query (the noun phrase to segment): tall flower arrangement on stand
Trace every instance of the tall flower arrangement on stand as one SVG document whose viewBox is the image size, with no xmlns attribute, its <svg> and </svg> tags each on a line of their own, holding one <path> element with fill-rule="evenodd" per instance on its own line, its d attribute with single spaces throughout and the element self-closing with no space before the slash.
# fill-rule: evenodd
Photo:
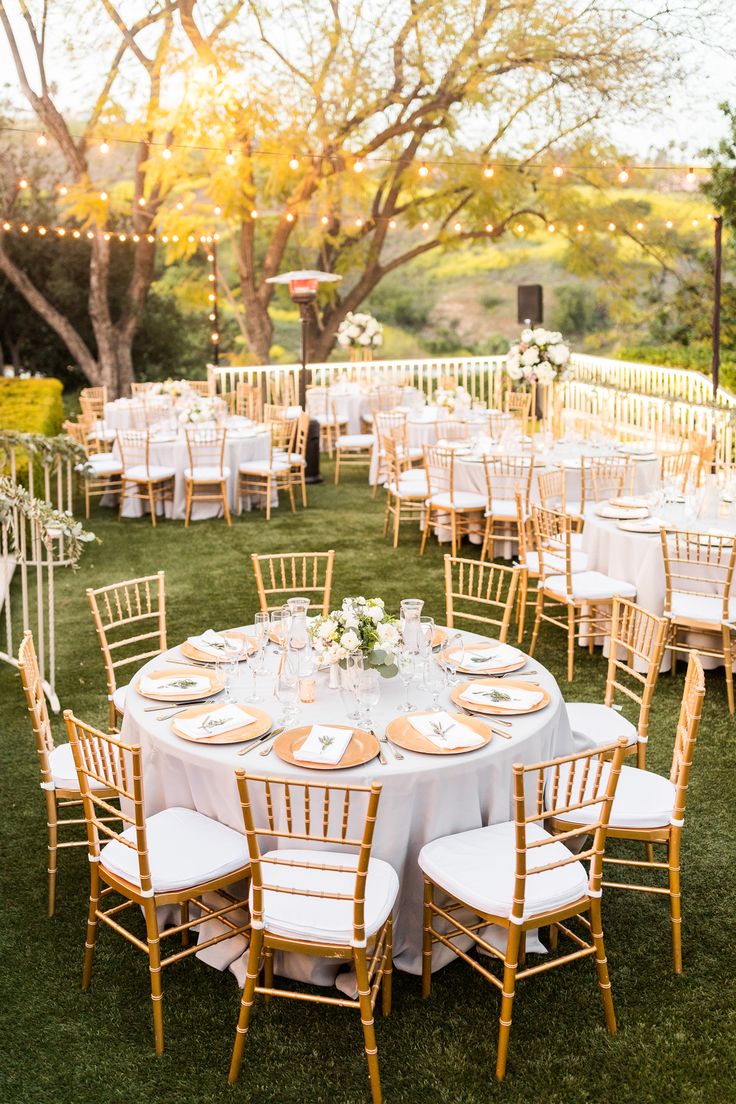
<svg viewBox="0 0 736 1104">
<path fill-rule="evenodd" d="M 523 330 L 520 336 L 520 341 L 510 347 L 505 364 L 507 374 L 514 384 L 536 384 L 546 386 L 563 377 L 570 360 L 570 348 L 563 341 L 561 333 L 539 327 Z"/>
<path fill-rule="evenodd" d="M 372 354 L 372 350 L 379 347 L 383 344 L 383 326 L 369 313 L 357 313 L 349 312 L 340 324 L 337 331 L 337 341 L 340 346 L 368 357 Z"/>
</svg>

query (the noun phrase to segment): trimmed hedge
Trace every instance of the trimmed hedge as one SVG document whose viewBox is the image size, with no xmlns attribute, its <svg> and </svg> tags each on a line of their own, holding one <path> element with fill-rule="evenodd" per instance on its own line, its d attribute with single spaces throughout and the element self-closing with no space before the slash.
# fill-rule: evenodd
<svg viewBox="0 0 736 1104">
<path fill-rule="evenodd" d="M 61 381 L 53 378 L 32 379 L 0 378 L 0 429 L 54 436 L 60 433 L 64 418 Z M 28 462 L 21 456 L 16 472 L 18 480 L 25 482 Z"/>
</svg>

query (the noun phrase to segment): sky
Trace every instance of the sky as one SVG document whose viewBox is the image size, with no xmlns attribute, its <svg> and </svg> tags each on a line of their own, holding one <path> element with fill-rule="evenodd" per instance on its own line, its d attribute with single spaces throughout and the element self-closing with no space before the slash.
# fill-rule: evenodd
<svg viewBox="0 0 736 1104">
<path fill-rule="evenodd" d="M 611 119 L 608 123 L 609 135 L 617 147 L 643 162 L 657 150 L 673 149 L 673 160 L 678 159 L 684 164 L 697 163 L 703 147 L 714 146 L 725 133 L 724 119 L 717 106 L 724 99 L 736 104 L 736 36 L 732 20 L 736 13 L 736 0 L 708 0 L 708 6 L 717 13 L 705 34 L 701 29 L 693 39 L 683 43 L 682 53 L 691 69 L 691 76 L 680 84 L 662 90 L 661 101 L 649 117 Z M 4 34 L 0 29 L 0 84 L 5 97 L 29 118 L 27 104 L 19 90 L 12 59 Z M 58 101 L 64 110 L 78 106 L 80 94 L 79 80 L 71 81 L 65 76 L 62 49 L 49 50 L 49 57 L 59 57 L 59 66 L 50 65 L 51 74 L 58 87 Z M 92 52 L 82 68 L 91 88 L 98 88 L 105 70 L 105 56 Z M 705 0 L 692 0 L 696 10 L 705 8 Z M 24 52 L 24 59 L 32 64 L 29 46 Z M 50 2 L 53 15 L 54 0 Z"/>
</svg>

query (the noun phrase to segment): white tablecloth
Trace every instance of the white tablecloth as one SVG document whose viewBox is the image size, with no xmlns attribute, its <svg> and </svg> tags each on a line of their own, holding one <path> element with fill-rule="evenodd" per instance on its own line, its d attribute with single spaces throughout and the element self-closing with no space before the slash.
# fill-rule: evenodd
<svg viewBox="0 0 736 1104">
<path fill-rule="evenodd" d="M 368 393 L 356 383 L 342 383 L 333 385 L 328 390 L 329 402 L 334 404 L 336 414 L 339 420 L 347 423 L 347 432 L 352 435 L 364 432 L 363 420 L 369 421 L 371 417 L 370 398 Z M 310 396 L 310 390 L 307 391 L 306 409 L 313 416 L 325 413 L 324 407 L 323 388 L 318 388 L 318 394 Z M 420 392 L 414 387 L 397 388 L 401 403 L 408 404 L 421 398 Z"/>
<path fill-rule="evenodd" d="M 401 885 L 395 916 L 394 957 L 399 968 L 418 975 L 421 971 L 422 919 L 422 879 L 416 857 L 425 843 L 441 836 L 512 819 L 512 763 L 529 763 L 573 752 L 574 745 L 565 707 L 553 676 L 534 659 L 535 678 L 551 694 L 551 703 L 541 711 L 513 719 L 512 741 L 495 736 L 485 748 L 467 754 L 436 756 L 405 752 L 405 758 L 398 762 L 386 748 L 387 766 L 375 760 L 361 767 L 328 772 L 332 782 L 349 781 L 363 785 L 377 778 L 383 785 L 372 855 L 390 863 L 398 873 Z M 122 739 L 143 746 L 146 815 L 174 806 L 193 808 L 241 832 L 244 826 L 233 774 L 238 767 L 263 776 L 309 777 L 308 768 L 289 765 L 275 756 L 261 757 L 257 751 L 239 757 L 236 746 L 204 746 L 185 742 L 172 733 L 169 722 L 157 722 L 155 712 L 144 712 L 145 700 L 129 689 L 122 728 Z M 316 704 L 300 706 L 298 723 L 347 723 L 341 693 L 328 688 L 327 673 L 319 674 Z M 323 960 L 279 956 L 277 972 L 331 985 L 338 967 Z M 381 702 L 374 712 L 377 733 L 381 734 L 403 699 L 403 685 L 397 678 L 381 682 Z M 429 694 L 420 686 L 412 688 L 412 700 L 419 710 L 429 708 Z M 242 977 L 242 947 L 232 946 L 231 970 Z M 260 704 L 277 719 L 280 714 L 279 704 L 271 696 Z M 436 969 L 452 957 L 451 952 L 437 946 L 434 965 Z M 165 665 L 161 656 L 140 669 L 145 672 Z M 454 709 L 447 693 L 439 699 L 443 708 Z M 166 654 L 182 658 L 177 648 Z M 321 772 L 310 774 L 318 782 Z"/>
<path fill-rule="evenodd" d="M 240 420 L 232 417 L 230 421 L 225 445 L 224 464 L 231 469 L 228 484 L 228 499 L 231 511 L 235 514 L 238 504 L 238 466 L 248 460 L 268 460 L 270 445 L 269 434 L 261 428 L 238 424 Z M 184 471 L 190 465 L 185 435 L 181 432 L 172 439 L 151 439 L 149 461 L 152 466 L 163 466 L 175 469 L 174 502 L 166 502 L 165 517 L 181 520 L 185 517 L 186 494 Z M 221 504 L 214 502 L 194 502 L 192 508 L 192 521 L 222 516 L 223 511 Z M 128 496 L 123 509 L 123 517 L 139 517 L 143 513 L 144 503 Z M 112 505 L 112 500 L 109 495 L 102 499 L 102 505 Z M 244 498 L 243 508 L 249 508 L 250 503 Z M 117 443 L 112 452 L 118 456 Z M 278 501 L 275 495 L 274 504 Z"/>
</svg>

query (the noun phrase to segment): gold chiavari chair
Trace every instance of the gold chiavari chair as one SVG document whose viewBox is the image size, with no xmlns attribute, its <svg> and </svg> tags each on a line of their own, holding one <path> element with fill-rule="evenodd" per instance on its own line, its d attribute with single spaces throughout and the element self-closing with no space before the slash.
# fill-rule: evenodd
<svg viewBox="0 0 736 1104">
<path fill-rule="evenodd" d="M 284 421 L 289 420 L 289 407 L 279 404 L 263 404 L 263 416 L 262 420 L 265 422 Z"/>
<path fill-rule="evenodd" d="M 471 492 L 454 490 L 454 470 L 455 456 L 453 450 L 433 446 L 424 448 L 424 465 L 427 482 L 426 514 L 420 552 L 424 553 L 427 539 L 432 529 L 448 518 L 451 535 L 451 550 L 454 557 L 457 553 L 463 536 L 470 532 L 474 521 L 480 529 L 481 519 L 486 506 L 486 496 Z"/>
<path fill-rule="evenodd" d="M 361 1016 L 373 1103 L 382 1101 L 373 1008 L 381 988 L 383 1016 L 390 1015 L 392 990 L 392 913 L 399 887 L 398 877 L 389 863 L 370 857 L 381 789 L 379 782 L 364 786 L 257 777 L 236 771 L 250 858 L 252 883 L 250 902 L 252 926 L 247 968 L 229 1074 L 230 1084 L 238 1078 L 255 995 L 280 996 L 355 1009 Z M 357 979 L 357 999 L 320 996 L 273 986 L 273 952 L 313 955 L 352 962 Z M 263 984 L 258 984 L 263 961 Z M 264 843 L 273 848 L 262 853 Z"/>
<path fill-rule="evenodd" d="M 152 526 L 156 528 L 156 518 L 157 508 L 160 503 L 164 508 L 167 501 L 173 504 L 175 469 L 164 465 L 155 465 L 150 462 L 150 436 L 148 431 L 129 430 L 118 432 L 117 437 L 119 453 L 123 468 L 122 481 L 122 492 L 120 496 L 119 517 L 122 518 L 126 498 L 132 498 L 149 506 Z"/>
<path fill-rule="evenodd" d="M 469 427 L 467 421 L 453 420 L 446 419 L 441 421 L 439 419 L 436 424 L 436 443 L 441 446 L 448 442 L 469 441 L 470 437 Z"/>
<path fill-rule="evenodd" d="M 68 436 L 85 451 L 86 457 L 84 462 L 76 465 L 76 470 L 80 476 L 83 485 L 85 500 L 85 517 L 90 518 L 90 500 L 95 497 L 100 498 L 107 494 L 120 494 L 122 490 L 122 463 L 108 452 L 95 451 L 94 444 L 88 438 L 83 423 L 66 421 L 63 427 Z"/>
<path fill-rule="evenodd" d="M 120 667 L 136 665 L 165 651 L 167 646 L 165 590 L 165 573 L 161 571 L 153 575 L 125 581 L 86 591 L 100 645 L 106 675 L 110 730 L 117 731 L 118 720 L 124 713 L 127 685 L 117 686 L 117 671 Z M 150 649 L 148 643 L 155 640 L 156 646 Z M 147 650 L 139 651 L 141 645 L 145 645 Z"/>
<path fill-rule="evenodd" d="M 418 861 L 424 876 L 423 998 L 430 995 L 433 944 L 439 943 L 453 951 L 502 992 L 496 1070 L 498 1081 L 505 1076 L 516 981 L 588 957 L 594 957 L 606 1026 L 614 1034 L 616 1024 L 603 937 L 601 910 L 601 874 L 607 827 L 624 751 L 622 743 L 529 765 L 513 764 L 513 796 L 514 820 L 436 839 L 422 847 Z M 573 949 L 541 964 L 524 969 L 526 931 L 548 925 L 571 941 Z M 467 938 L 504 969 L 500 978 L 453 941 Z M 578 829 L 555 828 L 553 817 L 582 810 L 590 817 L 590 824 Z M 504 952 L 487 941 L 481 933 L 490 924 L 502 926 L 508 935 Z M 568 848 L 572 840 L 583 845 L 576 855 Z M 581 926 L 580 933 L 567 926 L 576 919 Z M 528 815 L 526 794 L 530 795 L 533 811 Z M 592 844 L 585 846 L 586 835 L 593 834 Z M 478 918 L 466 921 L 467 910 Z M 569 785 L 560 779 L 566 769 Z M 611 763 L 604 763 L 604 756 L 612 756 Z"/>
<path fill-rule="evenodd" d="M 184 382 L 189 390 L 201 397 L 210 397 L 211 394 L 209 380 L 203 380 L 189 379 Z"/>
<path fill-rule="evenodd" d="M 683 445 L 677 453 L 668 452 L 660 456 L 660 481 L 665 484 L 674 484 L 680 492 L 684 492 L 690 477 L 694 454 L 688 450 Z"/>
<path fill-rule="evenodd" d="M 585 500 L 589 502 L 602 502 L 618 496 L 634 494 L 634 465 L 624 457 L 594 457 L 584 459 L 581 474 L 581 482 L 585 489 Z"/>
<path fill-rule="evenodd" d="M 74 813 L 81 810 L 81 794 L 71 747 L 68 743 L 55 744 L 32 634 L 28 629 L 19 648 L 18 667 L 35 740 L 41 777 L 41 788 L 44 794 L 47 810 L 48 900 L 48 915 L 52 916 L 55 910 L 58 857 L 58 850 L 73 847 L 86 846 L 87 839 L 65 839 L 59 842 L 59 832 L 73 829 L 73 835 L 77 834 L 76 829 L 85 823 L 84 817 L 74 817 Z M 104 791 L 107 797 L 114 796 L 108 791 Z M 67 809 L 73 814 L 67 815 Z"/>
<path fill-rule="evenodd" d="M 238 416 L 247 418 L 253 421 L 260 421 L 260 400 L 261 396 L 259 387 L 254 385 L 243 382 L 238 382 L 236 386 L 235 397 L 235 412 Z"/>
<path fill-rule="evenodd" d="M 89 438 L 93 436 L 99 443 L 98 448 L 111 448 L 115 438 L 115 431 L 110 429 L 106 426 L 104 418 L 107 399 L 107 390 L 105 386 L 84 388 L 80 391 L 80 400 L 81 420 L 86 418 L 88 420 L 86 424 Z"/>
<path fill-rule="evenodd" d="M 592 652 L 596 637 L 609 632 L 611 604 L 615 596 L 636 599 L 636 586 L 596 571 L 573 571 L 572 520 L 568 515 L 532 506 L 532 519 L 541 577 L 538 585 L 534 627 L 529 653 L 533 655 L 542 621 L 567 631 L 567 679 L 572 682 L 574 671 L 574 652 L 576 635 L 587 635 L 589 648 Z M 555 615 L 554 610 L 561 608 L 561 612 Z M 564 571 L 559 570 L 564 561 Z"/>
<path fill-rule="evenodd" d="M 507 456 L 489 457 L 483 456 L 486 490 L 485 530 L 481 552 L 481 559 L 494 552 L 496 543 L 518 538 L 518 521 L 516 501 L 517 491 L 521 494 L 524 518 L 528 517 L 532 481 L 534 470 L 532 457 Z"/>
<path fill-rule="evenodd" d="M 296 421 L 296 427 L 293 445 L 293 450 L 290 455 L 292 480 L 294 484 L 300 484 L 302 505 L 305 509 L 308 504 L 307 498 L 306 477 L 307 462 L 306 457 L 309 429 L 309 414 L 302 412 Z"/>
<path fill-rule="evenodd" d="M 306 406 L 308 414 L 319 423 L 321 448 L 332 458 L 336 437 L 347 433 L 348 421 L 346 413 L 338 408 L 337 404 L 330 396 L 329 387 L 314 387 L 308 389 L 306 397 Z"/>
<path fill-rule="evenodd" d="M 521 431 L 525 436 L 528 432 L 532 411 L 532 396 L 531 392 L 518 392 L 507 390 L 503 399 L 503 407 L 504 413 L 512 415 L 519 424 Z"/>
<path fill-rule="evenodd" d="M 669 626 L 665 648 L 670 652 L 674 675 L 678 655 L 693 652 L 721 660 L 724 666 L 729 713 L 734 714 L 733 662 L 734 658 L 733 638 L 736 631 L 736 597 L 732 595 L 736 553 L 736 537 L 681 530 L 668 531 L 663 528 L 660 532 L 665 576 L 665 603 L 664 614 Z M 680 639 L 683 633 L 696 633 L 699 642 L 694 645 Z M 702 643 L 701 636 L 712 643 Z"/>
<path fill-rule="evenodd" d="M 285 490 L 289 496 L 292 514 L 296 509 L 294 495 L 291 457 L 293 453 L 297 424 L 295 419 L 264 422 L 270 433 L 269 454 L 268 458 L 263 460 L 247 460 L 239 465 L 239 480 L 238 513 L 242 511 L 243 495 L 260 500 L 265 506 L 267 522 L 271 519 L 272 499 L 274 492 Z"/>
<path fill-rule="evenodd" d="M 289 597 L 308 597 L 310 601 L 309 609 L 325 616 L 329 613 L 334 562 L 334 549 L 326 552 L 303 552 L 276 554 L 251 554 L 260 611 L 269 612 L 284 605 Z"/>
<path fill-rule="evenodd" d="M 444 555 L 446 624 L 454 629 L 456 619 L 469 622 L 468 631 L 486 632 L 486 625 L 494 630 L 494 638 L 506 643 L 517 591 L 520 571 L 517 566 L 510 566 Z"/>
<path fill-rule="evenodd" d="M 221 501 L 226 522 L 229 528 L 231 524 L 227 482 L 231 474 L 231 469 L 224 464 L 224 455 L 227 436 L 227 431 L 225 427 L 203 428 L 185 430 L 189 465 L 184 472 L 186 494 L 185 517 L 185 527 L 189 526 L 192 504 L 196 501 Z"/>
<path fill-rule="evenodd" d="M 427 486 L 424 472 L 411 468 L 408 458 L 400 456 L 395 441 L 389 436 L 384 441 L 386 469 L 386 480 L 384 487 L 387 496 L 383 536 L 388 535 L 389 521 L 393 516 L 393 547 L 397 548 L 401 522 L 407 520 L 421 521 L 424 515 L 427 496 Z"/>
<path fill-rule="evenodd" d="M 537 484 L 540 503 L 544 508 L 571 515 L 576 529 L 582 530 L 585 501 L 583 480 L 581 470 L 581 499 L 577 501 L 567 501 L 566 472 L 564 468 L 554 468 L 537 474 Z M 579 548 L 582 536 L 573 532 L 573 547 Z"/>
<path fill-rule="evenodd" d="M 370 465 L 374 440 L 373 434 L 341 434 L 335 441 L 335 452 L 336 460 L 334 482 L 339 485 L 341 468 L 346 467 L 365 467 Z"/>
<path fill-rule="evenodd" d="M 667 872 L 668 887 L 648 884 L 603 881 L 601 885 L 613 889 L 623 889 L 669 897 L 673 962 L 675 973 L 682 973 L 681 862 L 680 856 L 686 801 L 695 746 L 699 729 L 705 692 L 704 674 L 701 662 L 695 654 L 690 655 L 675 737 L 675 742 L 669 778 L 638 768 L 623 766 L 612 806 L 608 830 L 608 838 L 646 843 L 648 851 L 658 844 L 666 847 L 666 861 L 604 857 L 604 866 L 633 867 L 640 871 Z M 554 823 L 562 829 L 581 826 L 592 832 L 588 808 L 552 813 Z"/>
<path fill-rule="evenodd" d="M 131 396 L 135 398 L 145 396 L 152 390 L 155 385 L 155 381 L 145 381 L 137 382 L 135 381 L 131 383 Z"/>
<path fill-rule="evenodd" d="M 378 467 L 376 481 L 373 486 L 372 496 L 375 497 L 379 485 L 383 485 L 388 477 L 385 448 L 385 441 L 390 438 L 395 442 L 397 450 L 401 459 L 408 459 L 410 465 L 423 457 L 422 449 L 409 449 L 408 443 L 407 417 L 406 412 L 389 410 L 377 412 L 374 416 L 373 424 L 375 443 L 377 450 Z"/>
<path fill-rule="evenodd" d="M 128 745 L 86 724 L 67 710 L 64 714 L 80 784 L 87 826 L 90 886 L 82 985 L 84 991 L 90 987 L 99 922 L 107 925 L 148 956 L 156 1054 L 164 1053 L 162 969 L 223 940 L 249 932 L 249 923 L 239 923 L 230 914 L 247 907 L 247 898 L 233 897 L 228 888 L 249 878 L 248 849 L 242 834 L 190 808 L 168 808 L 150 816 L 145 816 L 141 750 L 138 745 Z M 215 918 L 226 929 L 214 937 L 189 945 L 191 929 Z M 142 911 L 146 929 L 145 942 L 121 923 L 121 914 L 131 908 Z M 115 811 L 97 787 L 113 793 L 120 800 L 122 829 L 115 830 L 102 814 Z M 179 906 L 180 923 L 160 931 L 157 909 L 166 906 Z M 183 946 L 162 958 L 162 940 L 179 935 Z M 189 918 L 190 905 L 195 905 L 195 917 Z M 123 898 L 122 903 L 112 904 L 109 899 Z"/>
<path fill-rule="evenodd" d="M 295 377 L 289 372 L 284 372 L 277 375 L 271 375 L 269 384 L 270 388 L 270 397 L 272 403 L 282 405 L 289 407 L 298 405 L 298 401 Z"/>
<path fill-rule="evenodd" d="M 715 466 L 717 444 L 716 440 L 709 440 L 705 435 L 697 434 L 690 442 L 691 449 L 695 456 L 694 465 L 695 469 L 693 479 L 696 487 L 701 486 L 704 480 L 713 470 Z"/>
<path fill-rule="evenodd" d="M 112 448 L 116 438 L 116 431 L 108 428 L 104 421 L 98 418 L 90 408 L 79 413 L 76 424 L 83 429 L 86 444 L 93 453 L 109 452 Z"/>
<path fill-rule="evenodd" d="M 630 601 L 616 597 L 612 603 L 610 627 L 610 647 L 604 703 L 582 702 L 565 702 L 572 732 L 596 744 L 605 744 L 621 738 L 626 739 L 626 755 L 636 754 L 638 767 L 645 768 L 651 705 L 662 662 L 668 625 L 666 618 L 657 616 Z M 625 717 L 615 703 L 617 693 L 639 707 L 636 722 Z"/>
<path fill-rule="evenodd" d="M 108 400 L 107 386 L 83 387 L 80 392 L 80 404 L 86 404 L 90 412 L 94 414 L 97 419 L 103 419 L 105 406 Z"/>
</svg>

